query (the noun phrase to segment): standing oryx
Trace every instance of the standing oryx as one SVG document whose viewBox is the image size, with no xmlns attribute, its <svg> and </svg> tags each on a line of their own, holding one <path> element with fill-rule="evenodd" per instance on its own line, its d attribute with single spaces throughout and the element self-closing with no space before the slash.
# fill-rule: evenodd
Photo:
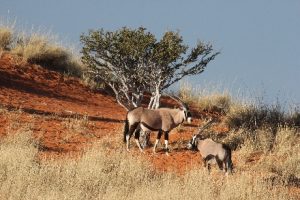
<svg viewBox="0 0 300 200">
<path fill-rule="evenodd" d="M 171 97 L 180 103 L 183 109 L 160 108 L 154 110 L 141 107 L 135 108 L 127 113 L 124 131 L 124 140 L 127 144 L 127 150 L 129 150 L 129 140 L 133 133 L 135 133 L 134 137 L 137 145 L 141 151 L 143 151 L 140 144 L 139 139 L 140 131 L 148 132 L 153 131 L 158 131 L 157 139 L 154 146 L 153 151 L 155 154 L 157 145 L 163 133 L 164 133 L 165 145 L 166 151 L 168 154 L 168 148 L 169 132 L 174 128 L 185 121 L 191 124 L 191 114 L 187 105 L 183 103 L 180 99 L 176 97 Z"/>
<path fill-rule="evenodd" d="M 200 153 L 204 162 L 204 166 L 206 167 L 206 165 L 209 171 L 210 171 L 211 166 L 209 165 L 216 163 L 217 163 L 219 167 L 222 171 L 225 167 L 225 172 L 227 176 L 227 172 L 228 170 L 231 174 L 232 173 L 233 163 L 232 165 L 231 154 L 231 150 L 228 146 L 224 144 L 218 143 L 209 138 L 205 139 L 200 135 L 201 130 L 199 133 L 193 136 L 191 140 L 188 144 L 187 148 L 190 149 L 198 150 Z M 209 122 L 209 123 L 204 126 L 207 127 L 212 121 Z M 204 129 L 203 127 L 202 130 Z"/>
</svg>

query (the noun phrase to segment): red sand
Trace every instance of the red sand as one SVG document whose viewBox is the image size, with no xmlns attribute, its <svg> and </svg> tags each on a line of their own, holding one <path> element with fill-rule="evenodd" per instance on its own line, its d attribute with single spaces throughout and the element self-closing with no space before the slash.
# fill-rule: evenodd
<svg viewBox="0 0 300 200">
<path fill-rule="evenodd" d="M 39 140 L 40 152 L 41 157 L 55 156 L 62 157 L 67 154 L 80 154 L 83 150 L 88 145 L 102 137 L 109 134 L 119 134 L 121 139 L 123 128 L 123 121 L 127 112 L 116 103 L 113 97 L 103 92 L 96 92 L 83 85 L 80 80 L 75 78 L 65 77 L 58 73 L 43 68 L 37 65 L 32 65 L 22 61 L 18 58 L 14 57 L 9 54 L 3 54 L 0 60 L 0 106 L 13 110 L 21 110 L 20 114 L 16 115 L 18 119 L 13 116 L 9 117 L 4 115 L 0 115 L 0 135 L 7 133 L 7 130 L 17 128 L 12 126 L 13 121 L 24 124 L 30 124 L 34 136 Z M 187 150 L 183 147 L 201 122 L 201 119 L 195 119 L 192 125 L 181 126 L 181 128 L 172 131 L 170 135 L 170 146 L 172 150 L 169 157 L 161 150 L 154 156 L 151 148 L 146 149 L 145 159 L 150 160 L 153 165 L 157 170 L 164 171 L 173 171 L 181 173 L 194 167 L 200 167 L 201 162 L 199 154 Z M 66 126 L 70 117 L 79 118 L 89 117 L 85 130 L 72 132 Z M 224 132 L 229 131 L 226 127 L 217 126 L 215 131 Z M 136 145 L 132 144 L 132 152 L 138 152 Z M 171 104 L 172 100 L 164 99 L 164 103 Z M 152 134 L 151 141 L 154 142 L 156 134 Z M 199 118 L 203 115 L 199 113 L 193 113 Z"/>
</svg>

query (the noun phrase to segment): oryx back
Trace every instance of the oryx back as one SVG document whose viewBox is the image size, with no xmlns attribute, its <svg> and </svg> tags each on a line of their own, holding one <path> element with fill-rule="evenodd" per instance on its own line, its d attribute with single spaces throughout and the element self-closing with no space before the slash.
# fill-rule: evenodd
<svg viewBox="0 0 300 200">
<path fill-rule="evenodd" d="M 197 146 L 203 158 L 209 155 L 219 156 L 217 157 L 221 160 L 224 160 L 227 155 L 227 153 L 225 149 L 224 149 L 222 144 L 214 142 L 212 139 L 207 139 L 203 140 L 199 140 Z"/>
<path fill-rule="evenodd" d="M 162 119 L 158 108 L 157 110 L 144 109 L 140 120 L 141 126 L 144 131 L 156 131 L 161 130 L 162 126 Z"/>
<path fill-rule="evenodd" d="M 227 145 L 213 141 L 212 139 L 200 139 L 196 137 L 198 136 L 193 136 L 192 140 L 191 141 L 188 145 L 189 150 L 190 149 L 195 149 L 199 151 L 204 161 L 205 165 L 207 164 L 208 169 L 210 170 L 210 164 L 217 163 L 220 169 L 224 169 L 227 175 L 227 171 L 232 172 L 233 164 L 232 166 L 231 154 L 231 150 Z"/>
<path fill-rule="evenodd" d="M 127 119 L 129 123 L 129 126 L 135 124 L 135 123 L 139 123 L 141 119 L 141 117 L 145 109 L 143 107 L 139 107 L 137 108 L 136 108 L 132 110 L 130 110 L 127 114 Z"/>
</svg>

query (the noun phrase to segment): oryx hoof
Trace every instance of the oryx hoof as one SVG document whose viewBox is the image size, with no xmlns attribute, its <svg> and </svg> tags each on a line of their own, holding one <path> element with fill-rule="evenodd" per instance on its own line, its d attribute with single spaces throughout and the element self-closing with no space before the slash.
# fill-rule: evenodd
<svg viewBox="0 0 300 200">
<path fill-rule="evenodd" d="M 167 148 L 165 148 L 165 152 L 168 157 L 169 155 L 169 149 Z"/>
</svg>

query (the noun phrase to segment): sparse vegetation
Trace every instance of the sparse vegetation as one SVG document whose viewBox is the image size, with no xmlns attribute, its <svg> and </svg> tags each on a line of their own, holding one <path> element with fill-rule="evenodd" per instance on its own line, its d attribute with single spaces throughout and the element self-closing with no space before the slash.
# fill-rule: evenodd
<svg viewBox="0 0 300 200">
<path fill-rule="evenodd" d="M 263 127 L 267 127 L 271 128 L 275 131 L 278 127 L 286 125 L 286 121 L 287 117 L 283 110 L 281 108 L 279 104 L 273 106 L 269 106 L 265 104 L 250 104 L 252 105 L 233 106 L 227 116 L 227 124 L 228 124 L 230 128 L 234 129 L 241 128 L 241 127 L 246 128 L 250 130 L 254 130 Z"/>
<path fill-rule="evenodd" d="M 233 101 L 231 97 L 228 92 L 224 92 L 222 93 L 218 91 L 209 92 L 206 90 L 195 90 L 189 85 L 185 83 L 185 84 L 181 85 L 179 92 L 179 94 L 184 101 L 192 104 L 197 107 L 199 111 L 224 114 L 228 113 L 233 104 Z"/>
<path fill-rule="evenodd" d="M 202 133 L 205 137 L 209 137 L 219 142 L 225 143 L 235 150 L 238 162 L 236 167 L 240 170 L 248 171 L 250 169 L 246 167 L 248 162 L 254 162 L 257 164 L 250 168 L 257 173 L 263 173 L 265 176 L 264 180 L 273 186 L 283 185 L 285 186 L 300 187 L 300 170 L 299 166 L 300 162 L 299 153 L 300 146 L 299 119 L 299 112 L 297 108 L 291 112 L 287 112 L 282 109 L 279 103 L 271 106 L 261 103 L 256 104 L 252 103 L 240 103 L 238 100 L 232 101 L 230 96 L 228 96 L 229 101 L 226 111 L 216 111 L 224 115 L 224 122 L 231 130 L 226 134 L 219 134 L 212 131 L 205 131 Z M 180 92 L 181 96 L 198 107 L 200 111 L 205 110 L 209 112 L 214 111 L 204 103 L 198 105 L 199 99 L 198 94 L 192 95 L 192 89 L 188 87 L 183 87 Z M 211 104 L 219 105 L 219 103 L 209 96 L 202 96 L 200 101 L 207 101 Z"/>
<path fill-rule="evenodd" d="M 8 27 L 0 27 L 0 50 L 8 50 L 10 45 L 12 42 L 13 32 L 12 34 L 12 29 L 11 29 Z"/>
<path fill-rule="evenodd" d="M 232 176 L 225 179 L 218 176 L 209 176 L 205 170 L 201 168 L 196 170 L 192 170 L 182 177 L 179 177 L 171 173 L 160 173 L 155 171 L 141 158 L 134 158 L 129 154 L 120 149 L 107 156 L 107 152 L 105 140 L 96 145 L 92 148 L 87 150 L 81 158 L 76 160 L 67 159 L 62 161 L 48 160 L 39 160 L 37 156 L 38 151 L 34 140 L 31 136 L 31 130 L 21 128 L 15 135 L 8 137 L 1 141 L 0 148 L 1 157 L 0 162 L 0 198 L 3 199 L 142 199 L 206 199 L 210 198 L 215 199 L 251 199 L 255 198 L 266 199 L 296 199 L 297 197 L 290 196 L 286 187 L 288 181 L 293 179 L 290 177 L 298 176 L 299 170 L 294 153 L 292 159 L 287 158 L 286 164 L 280 165 L 275 165 L 268 162 L 264 165 L 262 160 L 253 170 L 244 172 L 238 171 Z M 259 175 L 259 171 L 264 171 L 267 169 L 271 170 L 269 172 L 276 171 L 277 174 L 283 174 L 280 178 L 276 177 L 276 181 L 270 176 L 265 176 Z M 279 140 L 280 154 L 289 152 L 281 148 L 282 142 L 292 142 L 283 136 Z M 271 157 L 267 156 L 263 159 L 271 159 Z M 293 166 L 287 163 L 293 161 Z M 243 165 L 239 162 L 237 167 Z M 268 168 L 264 167 L 271 164 Z M 295 150 L 298 146 L 294 146 Z"/>
<path fill-rule="evenodd" d="M 79 60 L 76 59 L 69 50 L 51 40 L 45 35 L 33 34 L 29 36 L 24 36 L 18 39 L 17 45 L 15 47 L 12 51 L 12 53 L 16 54 L 24 58 L 27 62 L 31 63 L 38 64 L 51 70 L 53 70 L 66 73 L 77 76 L 81 76 L 83 68 Z"/>
<path fill-rule="evenodd" d="M 62 116 L 58 113 L 47 112 L 38 114 L 26 113 L 25 109 L 9 110 L 5 108 L 7 104 L 0 107 L 0 199 L 262 199 L 278 199 L 283 200 L 300 198 L 300 135 L 299 131 L 300 121 L 299 107 L 288 113 L 278 104 L 271 106 L 260 103 L 242 103 L 235 99 L 227 92 L 194 92 L 191 88 L 181 87 L 180 96 L 193 107 L 194 111 L 218 118 L 229 131 L 218 133 L 212 128 L 203 132 L 216 141 L 228 144 L 233 150 L 234 175 L 226 177 L 214 170 L 210 176 L 203 167 L 188 170 L 181 174 L 156 170 L 152 163 L 148 162 L 148 155 L 137 155 L 134 150 L 130 153 L 125 152 L 121 139 L 122 132 L 121 128 L 112 127 L 114 123 L 122 124 L 112 116 L 116 103 L 108 106 L 113 112 L 109 117 L 102 115 L 101 110 L 92 117 L 87 114 Z M 69 50 L 54 42 L 48 37 L 41 35 L 21 36 L 12 29 L 0 26 L 0 54 L 8 51 L 23 57 L 27 62 L 38 63 L 54 70 L 80 75 L 82 72 L 79 63 L 75 60 L 73 65 L 73 58 Z M 187 141 L 182 137 L 173 144 L 173 153 L 189 153 L 184 148 Z M 77 138 L 83 136 L 86 149 L 75 156 L 68 151 L 74 146 L 78 147 L 82 141 Z M 65 103 L 62 95 L 59 102 L 61 108 L 74 106 L 72 98 Z M 42 102 L 48 107 L 52 101 L 41 102 L 48 98 L 57 98 L 51 95 L 39 97 L 41 104 L 38 108 L 43 110 Z M 65 153 L 62 160 L 55 157 L 43 157 L 43 152 L 52 151 L 53 155 Z M 181 126 L 175 130 L 181 134 L 198 127 L 188 126 Z M 18 105 L 23 106 L 33 94 L 25 93 Z M 44 133 L 50 130 L 56 133 L 51 138 L 49 133 L 47 140 Z M 53 129 L 46 130 L 38 123 L 43 123 Z M 103 129 L 96 126 L 100 122 L 106 125 Z M 100 121 L 88 121 L 92 118 Z M 82 101 L 76 101 L 81 106 Z M 79 68 L 77 72 L 77 63 Z"/>
<path fill-rule="evenodd" d="M 73 53 L 70 48 L 67 48 L 59 44 L 54 36 L 50 34 L 44 33 L 33 33 L 27 34 L 23 31 L 17 31 L 16 28 L 12 28 L 9 26 L 3 25 L 0 21 L 0 51 L 6 50 L 21 57 L 26 61 L 34 64 L 38 64 L 51 70 L 53 70 L 68 74 L 74 76 L 81 77 L 84 71 L 84 67 L 80 60 L 78 56 Z"/>
</svg>

